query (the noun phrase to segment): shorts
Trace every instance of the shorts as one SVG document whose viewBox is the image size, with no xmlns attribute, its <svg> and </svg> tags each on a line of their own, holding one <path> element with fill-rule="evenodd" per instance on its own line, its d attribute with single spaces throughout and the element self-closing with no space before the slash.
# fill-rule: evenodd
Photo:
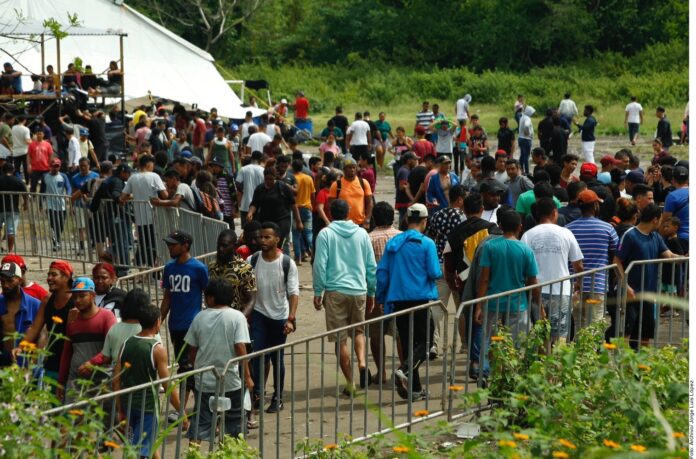
<svg viewBox="0 0 696 459">
<path fill-rule="evenodd" d="M 213 413 L 210 406 L 211 402 L 215 403 L 215 394 L 206 392 L 200 393 L 194 390 L 194 398 L 195 402 L 194 413 L 191 419 L 191 424 L 186 434 L 188 439 L 198 441 L 213 441 L 215 433 L 217 429 L 212 425 Z M 229 435 L 236 438 L 240 433 L 244 433 L 241 422 L 242 416 L 243 393 L 241 388 L 237 390 L 224 393 L 224 397 L 229 399 L 231 404 L 231 408 L 223 412 L 219 412 L 216 420 L 220 422 L 220 414 L 223 413 L 225 417 L 224 422 L 225 435 Z M 199 394 L 200 396 L 200 406 L 199 403 Z"/>
<path fill-rule="evenodd" d="M 350 153 L 354 160 L 364 159 L 369 160 L 370 156 L 370 153 L 367 145 L 352 145 L 350 148 Z"/>
<path fill-rule="evenodd" d="M 11 212 L 0 212 L 0 226 L 5 225 L 6 229 L 6 234 L 9 236 L 14 236 L 19 225 L 20 218 L 19 213 Z"/>
<path fill-rule="evenodd" d="M 327 330 L 332 330 L 365 321 L 365 315 L 366 295 L 346 295 L 342 293 L 326 291 L 324 295 L 323 302 L 325 313 Z M 347 338 L 347 332 L 343 331 L 340 336 L 332 335 L 329 336 L 329 341 L 334 342 L 338 339 L 344 342 Z M 355 335 L 364 334 L 364 328 L 361 326 L 354 329 Z M 354 332 L 350 331 L 351 337 Z"/>
<path fill-rule="evenodd" d="M 89 216 L 88 214 L 88 210 L 82 207 L 74 207 L 76 224 L 79 229 L 87 229 L 88 225 L 87 224 Z"/>
<path fill-rule="evenodd" d="M 158 432 L 158 419 L 156 413 L 143 413 L 139 410 L 134 410 L 130 413 L 129 420 L 129 440 L 131 444 L 139 447 L 139 457 L 151 457 L 154 452 L 152 449 L 157 438 Z"/>
<path fill-rule="evenodd" d="M 543 306 L 551 325 L 551 337 L 556 339 L 561 338 L 568 339 L 570 330 L 571 302 L 571 298 L 569 295 L 547 294 L 541 294 Z"/>
<path fill-rule="evenodd" d="M 178 365 L 177 374 L 184 373 L 193 370 L 193 366 L 190 364 L 187 344 L 184 339 L 188 330 L 170 330 L 170 335 L 174 351 L 174 355 Z M 195 385 L 195 380 L 194 376 L 189 376 L 186 380 L 186 390 L 190 391 L 194 389 Z"/>
<path fill-rule="evenodd" d="M 393 318 L 372 323 L 368 325 L 368 332 L 370 339 L 379 339 L 381 334 L 384 336 L 389 335 L 398 337 L 398 333 L 397 335 L 394 334 L 395 330 L 395 322 Z M 365 314 L 365 320 L 377 318 L 382 316 L 376 304 L 371 315 L 366 313 Z"/>
</svg>

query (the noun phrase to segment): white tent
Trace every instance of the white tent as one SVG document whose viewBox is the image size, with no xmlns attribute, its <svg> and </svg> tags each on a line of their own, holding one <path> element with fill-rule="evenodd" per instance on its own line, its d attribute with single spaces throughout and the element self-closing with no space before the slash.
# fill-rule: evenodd
<svg viewBox="0 0 696 459">
<path fill-rule="evenodd" d="M 197 104 L 200 109 L 207 110 L 216 107 L 221 116 L 237 119 L 243 118 L 246 110 L 252 110 L 256 117 L 265 110 L 242 108 L 240 99 L 228 85 L 216 69 L 212 55 L 181 38 L 119 1 L 105 0 L 12 0 L 0 9 L 0 57 L 1 62 L 12 62 L 14 67 L 25 75 L 41 73 L 41 45 L 26 39 L 29 33 L 35 38 L 42 33 L 44 20 L 51 18 L 62 24 L 69 24 L 68 14 L 76 14 L 81 27 L 64 26 L 69 36 L 60 40 L 61 72 L 78 56 L 84 64 L 91 64 L 95 73 L 103 73 L 111 60 L 119 61 L 119 34 L 124 34 L 124 85 L 126 100 L 150 95 L 156 98 L 165 98 L 187 104 Z M 57 48 L 55 39 L 47 34 L 44 51 L 45 64 L 57 65 Z M 32 86 L 29 77 L 25 76 L 22 82 L 25 90 Z"/>
</svg>

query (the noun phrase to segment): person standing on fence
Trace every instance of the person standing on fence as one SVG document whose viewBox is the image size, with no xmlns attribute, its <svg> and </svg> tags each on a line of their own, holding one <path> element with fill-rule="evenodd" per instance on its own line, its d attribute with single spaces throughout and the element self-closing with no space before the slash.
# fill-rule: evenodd
<svg viewBox="0 0 696 459">
<path fill-rule="evenodd" d="M 610 224 L 603 221 L 598 218 L 601 200 L 595 192 L 588 189 L 578 194 L 577 201 L 583 216 L 566 225 L 566 228 L 572 232 L 576 239 L 583 255 L 583 269 L 588 270 L 603 268 L 612 263 L 621 262 L 616 256 L 619 241 L 616 231 Z M 600 271 L 592 275 L 583 276 L 582 289 L 580 293 L 581 301 L 573 307 L 573 318 L 576 331 L 594 322 L 601 320 L 605 314 L 605 298 L 607 290 L 607 271 Z M 579 301 L 577 292 L 573 301 Z"/>
<path fill-rule="evenodd" d="M 327 331 L 364 322 L 366 313 L 372 313 L 376 283 L 376 262 L 368 234 L 365 230 L 349 219 L 350 208 L 347 202 L 342 199 L 336 199 L 331 202 L 330 209 L 333 221 L 318 234 L 313 271 L 314 306 L 318 311 L 325 307 Z M 340 341 L 337 348 L 340 366 L 347 383 L 343 395 L 353 396 L 355 391 L 350 353 L 347 343 L 348 335 L 352 336 L 360 377 L 360 387 L 365 388 L 371 383 L 371 377 L 367 368 L 364 330 L 362 326 L 357 326 L 349 331 L 329 336 L 330 341 Z"/>
<path fill-rule="evenodd" d="M 442 273 L 435 244 L 432 240 L 424 235 L 428 220 L 428 210 L 423 204 L 417 203 L 409 207 L 406 214 L 408 229 L 390 240 L 387 244 L 382 258 L 377 268 L 377 302 L 384 305 L 384 314 L 408 310 L 438 299 L 436 280 L 442 277 Z M 429 307 L 395 317 L 404 360 L 395 373 L 398 379 L 395 383 L 398 394 L 403 398 L 411 396 L 414 401 L 427 397 L 420 381 L 418 368 L 427 359 L 433 340 L 434 327 Z M 409 388 L 409 378 L 413 382 Z"/>
<path fill-rule="evenodd" d="M 254 352 L 285 344 L 288 335 L 296 330 L 296 317 L 299 295 L 299 279 L 296 265 L 289 256 L 279 253 L 277 249 L 279 228 L 273 222 L 264 222 L 261 231 L 261 251 L 250 256 L 247 261 L 255 270 L 258 288 L 254 308 L 250 316 L 252 346 Z M 283 409 L 283 392 L 285 373 L 284 354 L 282 350 L 264 355 L 264 358 L 255 358 L 252 362 L 254 385 L 254 407 L 262 406 L 264 389 L 261 383 L 261 372 L 268 368 L 268 362 L 272 363 L 274 374 L 274 392 L 266 413 L 274 413 Z"/>
<path fill-rule="evenodd" d="M 541 283 L 569 276 L 568 263 L 572 264 L 574 271 L 578 273 L 583 271 L 582 253 L 574 236 L 569 230 L 558 225 L 558 210 L 550 197 L 542 197 L 535 202 L 536 210 L 535 214 L 538 224 L 523 234 L 521 241 L 532 249 L 539 269 L 538 281 Z M 564 340 L 569 340 L 571 311 L 572 307 L 571 301 L 572 291 L 571 281 L 567 280 L 542 287 L 542 305 L 551 323 L 551 336 L 553 341 Z M 579 289 L 580 283 L 579 279 L 573 282 Z"/>
<path fill-rule="evenodd" d="M 28 200 L 27 189 L 25 183 L 15 175 L 15 170 L 12 163 L 6 162 L 0 170 L 0 193 L 2 193 L 2 207 L 0 210 L 0 226 L 4 223 L 8 244 L 7 249 L 10 253 L 14 252 L 16 232 L 19 228 L 20 218 L 20 213 L 19 200 L 21 195 L 23 202 L 23 210 L 28 211 Z"/>
<path fill-rule="evenodd" d="M 156 256 L 156 243 L 155 238 L 154 215 L 150 202 L 151 198 L 167 199 L 166 187 L 159 176 L 153 172 L 154 164 L 154 157 L 150 155 L 143 155 L 138 160 L 139 172 L 130 177 L 123 188 L 119 201 L 122 205 L 129 200 L 133 200 L 135 221 L 138 237 L 138 249 L 136 260 L 139 265 L 151 267 L 155 266 Z"/>
<path fill-rule="evenodd" d="M 90 218 L 86 204 L 82 197 L 81 188 L 90 180 L 99 178 L 98 174 L 90 170 L 90 162 L 88 158 L 82 157 L 79 161 L 79 168 L 78 173 L 72 176 L 71 183 L 73 192 L 71 200 L 74 204 L 73 210 L 76 218 L 76 225 L 78 230 L 79 248 L 76 255 L 80 257 L 85 255 L 85 244 L 87 237 L 88 222 Z"/>
<path fill-rule="evenodd" d="M 161 325 L 160 312 L 156 306 L 150 305 L 148 300 L 148 304 L 144 306 L 138 317 L 141 328 L 140 332 L 126 340 L 120 352 L 114 371 L 113 388 L 115 392 L 169 377 L 167 350 L 158 335 Z M 125 396 L 116 396 L 115 400 L 119 419 L 125 421 L 132 435 L 126 435 L 131 444 L 139 448 L 139 457 L 148 457 L 159 458 L 159 451 L 152 451 L 159 434 L 158 425 L 159 397 L 152 394 L 159 394 L 159 383 Z M 169 389 L 168 382 L 163 384 L 165 394 L 169 393 L 169 400 L 177 413 L 183 410 L 180 401 L 178 388 Z M 183 430 L 188 429 L 188 420 L 183 419 Z"/>
<path fill-rule="evenodd" d="M 2 346 L 0 350 L 0 367 L 6 367 L 12 364 L 11 352 L 14 347 L 19 345 L 20 341 L 17 336 L 23 335 L 34 321 L 40 307 L 41 301 L 31 296 L 22 288 L 23 278 L 23 273 L 20 266 L 13 262 L 7 262 L 3 260 L 0 270 L 0 284 L 2 288 L 2 294 L 0 298 L 0 318 L 2 325 Z"/>
<path fill-rule="evenodd" d="M 219 388 L 216 373 L 209 371 L 195 375 L 195 402 L 193 424 L 187 435 L 193 444 L 204 440 L 214 443 L 217 432 L 216 427 L 212 422 L 213 414 L 210 404 L 217 395 L 229 399 L 231 407 L 224 412 L 224 432 L 220 432 L 220 436 L 227 435 L 235 437 L 246 432 L 241 423 L 244 393 L 239 371 L 241 365 L 246 388 L 251 391 L 255 388 L 249 368 L 248 360 L 229 366 L 224 373 L 228 361 L 247 354 L 246 347 L 250 342 L 247 320 L 241 312 L 233 308 L 234 286 L 222 279 L 213 279 L 204 290 L 204 299 L 207 307 L 194 317 L 185 339 L 194 369 L 214 366 L 218 372 L 223 373 L 223 383 Z"/>
<path fill-rule="evenodd" d="M 185 337 L 195 316 L 200 312 L 202 307 L 203 291 L 208 284 L 209 277 L 207 266 L 191 256 L 190 251 L 193 240 L 191 235 L 182 231 L 176 231 L 163 238 L 172 259 L 165 265 L 162 286 L 164 290 L 164 294 L 160 309 L 162 321 L 166 319 L 171 309 L 168 325 L 177 361 L 179 365 L 178 373 L 183 373 L 192 369 L 188 353 L 185 349 Z M 193 377 L 186 380 L 187 395 L 183 401 L 185 405 L 189 393 L 194 387 Z"/>
<path fill-rule="evenodd" d="M 208 270 L 210 279 L 223 279 L 228 282 L 234 287 L 233 296 L 232 307 L 242 312 L 249 318 L 254 306 L 256 297 L 257 285 L 255 273 L 252 267 L 242 258 L 238 254 L 236 250 L 237 236 L 233 229 L 225 229 L 218 234 L 217 243 L 216 259 L 208 265 Z"/>
<path fill-rule="evenodd" d="M 35 140 L 30 143 L 28 149 L 28 170 L 30 185 L 30 190 L 33 194 L 37 191 L 39 183 L 44 174 L 49 171 L 49 163 L 54 153 L 53 147 L 50 142 L 44 139 L 44 131 L 40 126 L 36 126 L 35 131 Z"/>
<path fill-rule="evenodd" d="M 61 250 L 61 238 L 64 227 L 66 214 L 66 202 L 72 193 L 72 190 L 68 176 L 64 173 L 60 172 L 61 162 L 58 158 L 51 160 L 50 171 L 43 176 L 40 191 L 43 194 L 52 195 L 45 198 L 45 202 L 48 215 L 49 224 L 52 232 L 52 246 L 54 252 Z"/>
<path fill-rule="evenodd" d="M 650 339 L 656 339 L 656 300 L 652 298 L 637 298 L 637 294 L 658 294 L 658 263 L 652 263 L 646 265 L 634 266 L 628 274 L 627 285 L 626 332 L 631 348 L 637 350 L 641 346 L 648 346 Z M 660 258 L 680 258 L 668 249 L 663 239 L 658 233 L 662 212 L 656 204 L 650 203 L 641 211 L 639 223 L 624 234 L 619 245 L 617 264 L 621 273 L 633 262 L 648 260 L 656 260 Z"/>
</svg>

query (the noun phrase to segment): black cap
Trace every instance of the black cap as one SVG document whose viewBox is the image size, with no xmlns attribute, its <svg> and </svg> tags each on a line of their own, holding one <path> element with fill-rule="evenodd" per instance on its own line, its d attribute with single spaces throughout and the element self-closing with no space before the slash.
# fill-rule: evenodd
<svg viewBox="0 0 696 459">
<path fill-rule="evenodd" d="M 673 173 L 673 179 L 679 181 L 683 181 L 688 180 L 689 176 L 689 170 L 686 168 L 682 166 L 678 166 L 674 168 Z"/>
<path fill-rule="evenodd" d="M 484 180 L 479 186 L 479 193 L 501 193 L 505 191 L 505 188 L 496 180 Z"/>
<path fill-rule="evenodd" d="M 418 157 L 415 153 L 411 152 L 406 152 L 401 156 L 402 160 L 406 160 L 418 159 Z"/>
<path fill-rule="evenodd" d="M 168 244 L 182 244 L 187 243 L 192 244 L 193 240 L 192 236 L 188 233 L 178 230 L 171 233 L 166 237 L 162 240 Z"/>
<path fill-rule="evenodd" d="M 121 163 L 116 169 L 114 174 L 119 175 L 124 172 L 131 173 L 133 172 L 133 169 L 129 166 L 126 164 Z"/>
<path fill-rule="evenodd" d="M 211 166 L 215 166 L 224 167 L 224 165 L 221 160 L 217 158 L 213 158 L 209 163 Z"/>
</svg>

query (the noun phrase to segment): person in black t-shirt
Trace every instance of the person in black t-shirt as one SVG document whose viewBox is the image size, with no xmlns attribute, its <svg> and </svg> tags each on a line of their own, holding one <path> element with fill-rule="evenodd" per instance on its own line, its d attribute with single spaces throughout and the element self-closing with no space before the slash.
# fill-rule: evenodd
<svg viewBox="0 0 696 459">
<path fill-rule="evenodd" d="M 340 129 L 343 133 L 345 137 L 349 124 L 348 118 L 343 115 L 343 111 L 341 106 L 337 106 L 335 112 L 335 116 L 330 119 L 336 127 Z M 344 155 L 346 151 L 345 144 L 345 138 L 338 141 L 337 142 L 341 148 Z"/>
<path fill-rule="evenodd" d="M 410 192 L 414 198 L 414 202 L 425 204 L 425 179 L 429 171 L 432 170 L 434 162 L 434 156 L 428 155 L 421 164 L 412 169 L 408 179 Z"/>
<path fill-rule="evenodd" d="M 505 117 L 501 117 L 499 120 L 499 130 L 497 134 L 498 144 L 498 148 L 503 150 L 507 153 L 508 157 L 512 159 L 515 148 L 515 136 L 514 132 L 508 126 L 508 119 Z"/>
<path fill-rule="evenodd" d="M 276 223 L 280 228 L 280 238 L 278 247 L 282 248 L 285 240 L 289 236 L 291 228 L 291 212 L 294 217 L 298 231 L 302 231 L 303 227 L 301 218 L 296 203 L 294 193 L 288 185 L 281 180 L 277 180 L 277 172 L 275 168 L 271 167 L 267 167 L 264 171 L 264 182 L 255 189 L 247 216 L 247 221 L 257 220 L 260 222 L 265 222 L 270 221 Z"/>
</svg>

